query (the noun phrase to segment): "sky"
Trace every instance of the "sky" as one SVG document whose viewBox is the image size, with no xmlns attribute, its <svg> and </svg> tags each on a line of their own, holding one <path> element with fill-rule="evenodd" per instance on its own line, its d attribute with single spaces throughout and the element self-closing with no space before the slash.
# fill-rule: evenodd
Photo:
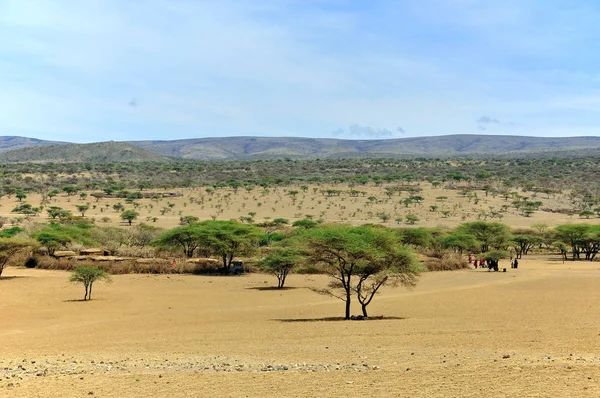
<svg viewBox="0 0 600 398">
<path fill-rule="evenodd" d="M 542 136 L 600 136 L 600 24 L 600 3 L 596 0 L 167 0 L 0 0 L 0 134 L 73 142 L 117 140 L 152 140 L 231 136 L 289 136 L 358 139 L 394 138 L 460 134 L 500 134 Z"/>
</svg>

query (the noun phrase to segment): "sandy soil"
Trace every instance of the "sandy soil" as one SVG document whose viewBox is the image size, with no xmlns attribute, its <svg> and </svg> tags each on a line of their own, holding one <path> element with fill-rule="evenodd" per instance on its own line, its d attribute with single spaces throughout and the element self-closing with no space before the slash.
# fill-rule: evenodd
<svg viewBox="0 0 600 398">
<path fill-rule="evenodd" d="M 352 188 L 365 193 L 353 198 L 346 193 L 351 189 L 347 184 L 329 185 L 308 185 L 305 193 L 299 186 L 275 187 L 265 190 L 256 187 L 250 191 L 241 188 L 236 194 L 230 189 L 219 189 L 209 195 L 204 188 L 188 189 L 184 188 L 172 190 L 183 194 L 179 197 L 158 199 L 140 199 L 136 201 L 139 205 L 135 209 L 140 215 L 136 223 L 143 222 L 162 227 L 171 228 L 178 226 L 181 216 L 196 216 L 203 220 L 214 218 L 224 220 L 246 218 L 252 212 L 256 222 L 282 217 L 293 221 L 311 214 L 315 219 L 322 218 L 328 222 L 344 222 L 356 224 L 381 223 L 378 213 L 387 213 L 390 217 L 385 226 L 406 226 L 405 218 L 410 212 L 419 218 L 416 226 L 438 226 L 453 227 L 465 221 L 483 220 L 504 222 L 514 227 L 522 227 L 542 223 L 551 226 L 576 222 L 600 223 L 600 218 L 582 219 L 577 216 L 541 211 L 534 212 L 530 217 L 526 217 L 511 205 L 512 198 L 485 196 L 484 191 L 474 191 L 478 196 L 478 201 L 460 195 L 458 190 L 439 188 L 433 188 L 429 183 L 421 183 L 423 202 L 406 206 L 401 202 L 410 195 L 406 192 L 388 197 L 384 189 L 395 185 L 375 186 L 371 184 Z M 83 200 L 77 195 L 68 197 L 62 194 L 53 198 L 47 206 L 58 206 L 79 215 L 77 205 L 89 204 L 90 208 L 85 215 L 96 220 L 99 225 L 127 226 L 120 218 L 121 211 L 115 211 L 112 206 L 120 201 L 128 209 L 134 209 L 133 204 L 127 204 L 124 199 L 108 198 L 98 200 L 89 196 Z M 574 208 L 567 192 L 548 197 L 544 194 L 535 195 L 518 189 L 513 190 L 531 201 L 542 201 L 541 209 L 570 209 Z M 20 203 L 13 197 L 0 197 L 0 215 L 10 220 L 20 216 L 10 211 Z M 41 195 L 31 194 L 23 201 L 39 208 L 41 202 Z M 328 189 L 344 191 L 340 196 L 327 196 L 321 192 Z M 38 217 L 32 217 L 31 221 L 49 221 L 45 208 Z M 492 212 L 501 214 L 502 218 L 488 218 Z M 505 211 L 501 211 L 503 206 L 509 206 Z M 298 193 L 290 196 L 290 190 Z M 395 221 L 400 217 L 402 222 Z"/>
<path fill-rule="evenodd" d="M 67 283 L 68 272 L 8 268 L 0 281 L 0 397 L 112 397 L 291 396 L 532 397 L 596 397 L 600 395 L 600 272 L 598 263 L 563 263 L 548 258 L 523 258 L 520 269 L 497 274 L 478 270 L 424 274 L 417 288 L 411 291 L 403 289 L 387 289 L 371 304 L 371 315 L 384 315 L 393 319 L 365 321 L 327 320 L 343 314 L 343 302 L 314 293 L 305 287 L 326 284 L 326 277 L 293 275 L 286 291 L 268 290 L 275 280 L 269 276 L 255 274 L 238 277 L 128 275 L 113 277 L 113 283 L 97 285 L 93 302 L 76 301 L 83 295 L 82 287 Z"/>
</svg>

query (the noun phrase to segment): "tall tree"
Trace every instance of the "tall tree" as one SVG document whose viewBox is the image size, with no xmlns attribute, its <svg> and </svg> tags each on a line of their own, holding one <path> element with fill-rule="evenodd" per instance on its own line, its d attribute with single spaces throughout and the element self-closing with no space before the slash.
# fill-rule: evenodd
<svg viewBox="0 0 600 398">
<path fill-rule="evenodd" d="M 301 230 L 297 235 L 298 241 L 303 245 L 305 253 L 309 261 L 321 266 L 322 271 L 332 278 L 329 288 L 321 292 L 340 298 L 345 304 L 345 319 L 350 319 L 351 311 L 351 301 L 353 293 L 360 291 L 361 301 L 365 309 L 381 286 L 389 280 L 383 273 L 392 270 L 391 263 L 400 271 L 406 270 L 393 257 L 397 249 L 397 238 L 389 229 L 369 226 L 354 227 L 347 225 L 330 224 L 311 229 Z M 358 289 L 356 278 L 361 285 Z"/>
</svg>

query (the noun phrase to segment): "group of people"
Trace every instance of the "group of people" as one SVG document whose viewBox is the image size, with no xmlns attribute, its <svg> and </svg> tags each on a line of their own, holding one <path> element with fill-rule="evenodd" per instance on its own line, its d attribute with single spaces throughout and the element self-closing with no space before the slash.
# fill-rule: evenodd
<svg viewBox="0 0 600 398">
<path fill-rule="evenodd" d="M 473 262 L 473 258 L 470 254 L 468 257 L 469 264 L 473 264 L 475 269 L 479 268 L 478 267 L 478 266 L 482 268 L 486 266 L 486 261 L 484 258 L 478 259 L 474 259 L 474 261 Z"/>
<path fill-rule="evenodd" d="M 469 264 L 473 264 L 475 269 L 479 267 L 483 268 L 486 267 L 486 262 L 485 258 L 481 258 L 479 259 L 475 258 L 473 261 L 473 255 L 469 255 L 468 258 Z M 513 258 L 513 256 L 510 256 L 510 262 L 511 268 L 515 269 L 518 268 L 519 263 L 518 262 L 517 258 Z"/>
</svg>

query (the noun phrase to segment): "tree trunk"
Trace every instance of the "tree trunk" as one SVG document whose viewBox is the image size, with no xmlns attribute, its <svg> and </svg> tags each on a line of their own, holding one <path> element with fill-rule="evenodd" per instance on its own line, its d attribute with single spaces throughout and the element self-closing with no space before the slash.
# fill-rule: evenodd
<svg viewBox="0 0 600 398">
<path fill-rule="evenodd" d="M 368 318 L 367 307 L 368 304 L 361 303 L 363 316 L 366 318 Z"/>
<path fill-rule="evenodd" d="M 90 283 L 89 288 L 88 300 L 91 300 L 92 298 L 92 289 L 93 283 Z"/>
<path fill-rule="evenodd" d="M 351 293 L 350 288 L 347 288 L 346 290 L 346 294 L 345 313 L 345 319 L 348 320 L 350 319 L 351 313 L 350 315 L 351 305 Z"/>
</svg>

